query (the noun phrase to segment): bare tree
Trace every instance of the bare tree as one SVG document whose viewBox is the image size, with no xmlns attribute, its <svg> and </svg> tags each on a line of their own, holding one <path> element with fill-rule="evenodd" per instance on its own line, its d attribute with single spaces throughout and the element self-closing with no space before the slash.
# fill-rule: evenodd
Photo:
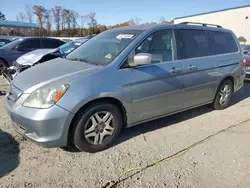
<svg viewBox="0 0 250 188">
<path fill-rule="evenodd" d="M 71 17 L 72 23 L 73 35 L 75 35 L 76 31 L 77 33 L 76 28 L 79 26 L 77 22 L 79 15 L 76 11 L 71 10 Z"/>
<path fill-rule="evenodd" d="M 63 9 L 63 13 L 65 20 L 65 22 L 67 26 L 67 30 L 69 37 L 71 33 L 71 25 L 72 21 L 71 23 L 72 18 L 71 11 L 68 9 Z"/>
<path fill-rule="evenodd" d="M 64 30 L 66 27 L 66 23 L 67 11 L 63 11 L 63 8 L 61 11 L 61 30 Z"/>
<path fill-rule="evenodd" d="M 46 10 L 45 13 L 45 23 L 48 37 L 49 36 L 51 35 L 52 22 L 51 24 L 51 10 Z"/>
<path fill-rule="evenodd" d="M 37 21 L 40 27 L 40 31 L 44 29 L 43 28 L 45 20 L 45 15 L 46 9 L 42 6 L 35 5 L 34 7 L 33 5 L 33 12 L 37 17 Z"/>
<path fill-rule="evenodd" d="M 81 36 L 84 36 L 83 32 L 85 24 L 87 23 L 88 19 L 88 15 L 83 15 L 79 17 L 79 25 L 81 30 L 80 33 Z"/>
<path fill-rule="evenodd" d="M 159 22 L 160 23 L 165 23 L 165 18 L 164 17 L 160 17 Z"/>
<path fill-rule="evenodd" d="M 137 17 L 134 19 L 135 24 L 138 25 L 139 25 L 142 20 L 141 18 Z"/>
<path fill-rule="evenodd" d="M 90 34 L 94 34 L 95 33 L 95 29 L 96 29 L 98 23 L 97 22 L 96 17 L 95 19 L 96 13 L 94 12 L 90 12 L 88 15 L 88 25 L 90 30 Z"/>
<path fill-rule="evenodd" d="M 29 5 L 25 5 L 26 17 L 27 20 L 31 23 L 33 23 L 33 14 L 32 7 Z"/>
<path fill-rule="evenodd" d="M 24 22 L 26 19 L 25 14 L 21 12 L 19 12 L 16 17 L 17 21 Z"/>
<path fill-rule="evenodd" d="M 136 24 L 134 20 L 135 19 L 132 19 L 128 21 L 128 25 L 131 26 L 137 25 Z"/>
<path fill-rule="evenodd" d="M 61 22 L 62 8 L 59 6 L 54 6 L 56 7 L 52 8 L 52 13 L 54 22 L 56 26 L 57 35 L 59 36 L 60 34 L 60 26 Z"/>
</svg>

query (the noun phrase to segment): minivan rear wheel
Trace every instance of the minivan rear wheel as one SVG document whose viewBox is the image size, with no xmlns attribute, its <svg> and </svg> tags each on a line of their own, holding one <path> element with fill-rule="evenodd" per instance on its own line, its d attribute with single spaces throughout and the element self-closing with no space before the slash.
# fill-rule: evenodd
<svg viewBox="0 0 250 188">
<path fill-rule="evenodd" d="M 233 93 L 233 83 L 229 80 L 225 80 L 219 87 L 217 92 L 213 103 L 213 107 L 215 110 L 219 110 L 227 108 L 230 104 Z"/>
<path fill-rule="evenodd" d="M 121 113 L 119 109 L 116 105 L 109 103 L 99 103 L 92 105 L 86 109 L 81 110 L 76 116 L 70 135 L 70 140 L 79 150 L 88 152 L 92 153 L 100 151 L 106 149 L 111 145 L 121 132 L 122 126 L 122 117 Z"/>
</svg>

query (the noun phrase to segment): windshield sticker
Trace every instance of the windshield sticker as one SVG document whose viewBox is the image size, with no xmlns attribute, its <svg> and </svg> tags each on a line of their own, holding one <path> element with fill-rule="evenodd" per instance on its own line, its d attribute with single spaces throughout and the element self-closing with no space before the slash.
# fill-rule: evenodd
<svg viewBox="0 0 250 188">
<path fill-rule="evenodd" d="M 78 42 L 79 43 L 75 43 L 76 46 L 80 46 L 82 44 Z"/>
<path fill-rule="evenodd" d="M 112 58 L 112 55 L 111 54 L 107 54 L 105 57 L 105 58 L 110 59 Z"/>
<path fill-rule="evenodd" d="M 120 34 L 115 38 L 120 39 L 130 39 L 134 37 L 134 34 Z"/>
</svg>

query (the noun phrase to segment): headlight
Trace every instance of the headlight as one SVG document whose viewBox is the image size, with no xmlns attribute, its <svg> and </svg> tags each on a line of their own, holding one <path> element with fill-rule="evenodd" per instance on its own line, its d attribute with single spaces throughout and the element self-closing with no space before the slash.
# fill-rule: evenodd
<svg viewBox="0 0 250 188">
<path fill-rule="evenodd" d="M 27 107 L 44 109 L 47 108 L 49 108 L 58 102 L 63 95 L 64 95 L 67 90 L 69 86 L 68 84 L 64 84 L 60 85 L 53 85 L 48 87 L 40 88 L 31 93 L 27 98 L 23 104 L 23 106 Z"/>
</svg>

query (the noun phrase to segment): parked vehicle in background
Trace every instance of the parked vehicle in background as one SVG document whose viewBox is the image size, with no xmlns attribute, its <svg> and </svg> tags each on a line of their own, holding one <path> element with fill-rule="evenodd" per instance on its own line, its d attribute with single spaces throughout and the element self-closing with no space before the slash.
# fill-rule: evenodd
<svg viewBox="0 0 250 188">
<path fill-rule="evenodd" d="M 67 43 L 73 40 L 70 39 L 60 39 L 66 43 Z"/>
<path fill-rule="evenodd" d="M 245 54 L 250 55 L 250 45 L 243 45 L 241 46 L 243 50 L 244 55 Z"/>
<path fill-rule="evenodd" d="M 250 55 L 244 55 L 245 62 L 245 66 L 246 74 L 245 80 L 250 81 Z"/>
<path fill-rule="evenodd" d="M 16 60 L 13 64 L 13 66 L 11 66 L 3 71 L 3 75 L 5 79 L 8 83 L 10 83 L 12 79 L 20 73 L 27 69 L 40 63 L 42 63 L 46 61 L 60 57 L 64 57 L 74 50 L 75 49 L 84 43 L 90 38 L 88 37 L 84 37 L 86 38 L 81 38 L 67 43 L 63 45 L 58 48 L 52 49 L 40 49 L 32 51 L 23 55 Z"/>
<path fill-rule="evenodd" d="M 64 44 L 65 42 L 62 41 L 57 39 L 50 38 L 26 37 L 28 38 L 23 38 L 15 40 L 7 44 L 0 48 L 0 73 L 2 73 L 2 71 L 8 67 L 13 65 L 13 63 L 16 59 L 24 54 L 34 50 L 44 48 L 48 48 L 53 49 L 58 47 Z"/>
<path fill-rule="evenodd" d="M 0 38 L 0 47 L 1 47 L 11 42 L 11 40 L 4 38 Z"/>
<path fill-rule="evenodd" d="M 12 120 L 14 129 L 27 138 L 45 147 L 63 147 L 72 145 L 82 151 L 95 152 L 105 149 L 110 146 L 119 135 L 123 127 L 128 127 L 199 106 L 211 103 L 214 109 L 223 109 L 229 106 L 233 93 L 237 91 L 243 86 L 245 75 L 242 50 L 236 36 L 229 30 L 220 28 L 210 27 L 206 24 L 202 26 L 182 24 L 174 25 L 148 25 L 119 28 L 103 32 L 76 49 L 64 58 L 58 58 L 36 66 L 23 72 L 13 79 L 5 99 L 5 107 Z"/>
<path fill-rule="evenodd" d="M 11 38 L 11 41 L 13 41 L 23 38 L 21 37 L 15 37 Z"/>
</svg>

